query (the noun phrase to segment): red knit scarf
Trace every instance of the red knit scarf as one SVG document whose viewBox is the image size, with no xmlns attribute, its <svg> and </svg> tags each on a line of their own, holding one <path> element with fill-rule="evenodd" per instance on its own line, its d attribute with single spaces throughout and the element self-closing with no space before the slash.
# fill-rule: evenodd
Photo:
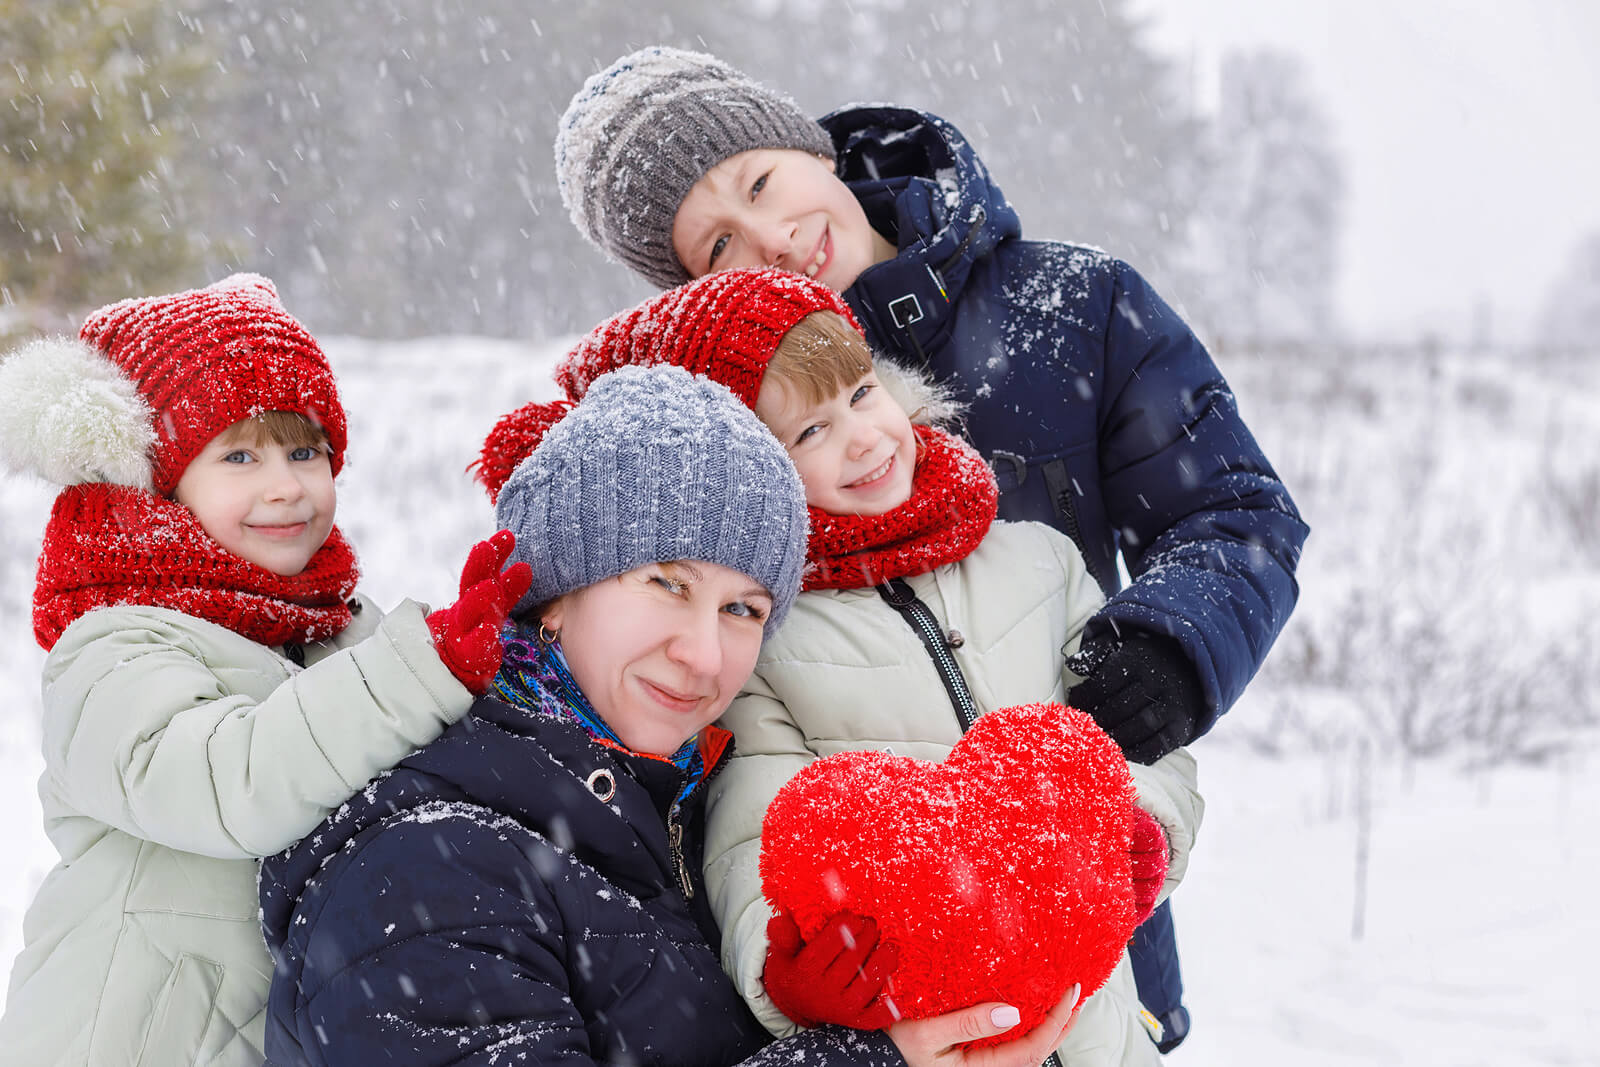
<svg viewBox="0 0 1600 1067">
<path fill-rule="evenodd" d="M 188 508 L 144 490 L 109 483 L 68 486 L 57 496 L 43 540 L 34 596 L 34 628 L 37 641 L 48 651 L 68 625 L 94 608 L 120 604 L 148 605 L 173 609 L 217 624 L 267 646 L 327 639 L 343 630 L 352 618 L 347 601 L 353 594 L 358 573 L 354 552 L 336 527 L 300 574 L 284 577 L 226 551 L 208 535 Z"/>
<path fill-rule="evenodd" d="M 916 424 L 917 458 L 910 498 L 895 509 L 877 516 L 835 515 L 810 508 L 811 529 L 803 590 L 864 588 L 892 579 L 926 573 L 941 565 L 965 559 L 985 537 L 996 515 L 998 492 L 994 476 L 980 455 L 963 441 L 942 430 Z"/>
</svg>

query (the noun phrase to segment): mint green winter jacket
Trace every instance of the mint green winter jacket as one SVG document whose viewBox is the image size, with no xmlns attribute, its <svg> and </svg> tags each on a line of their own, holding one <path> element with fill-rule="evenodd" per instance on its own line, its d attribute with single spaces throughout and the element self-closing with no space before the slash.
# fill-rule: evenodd
<svg viewBox="0 0 1600 1067">
<path fill-rule="evenodd" d="M 23 949 L 14 963 L 0 1034 L 0 1061 L 32 1067 L 262 1063 L 263 1013 L 273 968 L 258 927 L 257 860 L 291 846 L 379 772 L 430 741 L 466 711 L 473 698 L 435 654 L 420 605 L 407 601 L 386 617 L 362 599 L 353 624 L 333 640 L 303 647 L 303 668 L 286 655 L 212 623 L 162 607 L 120 606 L 92 610 L 69 626 L 46 658 L 43 681 L 45 771 L 38 786 L 47 834 L 61 857 L 25 914 Z"/>
</svg>

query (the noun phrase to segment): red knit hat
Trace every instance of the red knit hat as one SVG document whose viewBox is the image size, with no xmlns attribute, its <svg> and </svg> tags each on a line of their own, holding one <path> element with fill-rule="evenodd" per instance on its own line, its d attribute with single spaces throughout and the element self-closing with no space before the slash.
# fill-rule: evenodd
<svg viewBox="0 0 1600 1067">
<path fill-rule="evenodd" d="M 726 386 L 753 411 L 767 366 L 785 334 L 805 316 L 818 311 L 835 311 L 860 332 L 854 313 L 835 291 L 798 273 L 772 268 L 721 271 L 666 291 L 596 327 L 556 365 L 555 380 L 575 403 L 599 376 L 623 366 L 673 364 Z M 571 405 L 560 400 L 552 404 L 531 403 L 502 417 L 490 433 L 472 470 L 494 500 L 505 481 L 551 426 L 563 416 Z"/>
<path fill-rule="evenodd" d="M 674 364 L 725 385 L 753 410 L 765 370 L 784 335 L 805 316 L 818 311 L 836 312 L 860 332 L 859 324 L 843 299 L 831 289 L 800 274 L 775 268 L 723 270 L 667 291 L 599 325 L 562 359 L 555 372 L 556 381 L 576 401 L 599 375 L 625 365 Z"/>
<path fill-rule="evenodd" d="M 339 472 L 346 444 L 346 418 L 328 362 L 316 341 L 282 306 L 272 281 L 254 274 L 236 274 L 207 287 L 176 294 L 126 300 L 94 311 L 84 322 L 79 337 L 115 365 L 149 407 L 154 438 L 148 449 L 152 487 L 160 494 L 170 494 L 190 461 L 219 433 L 236 422 L 274 410 L 302 413 L 327 435 L 334 474 Z"/>
</svg>

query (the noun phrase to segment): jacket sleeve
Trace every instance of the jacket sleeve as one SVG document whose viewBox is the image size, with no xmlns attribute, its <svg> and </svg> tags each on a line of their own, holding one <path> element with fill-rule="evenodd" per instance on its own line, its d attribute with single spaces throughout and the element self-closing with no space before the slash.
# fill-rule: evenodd
<svg viewBox="0 0 1600 1067">
<path fill-rule="evenodd" d="M 235 644 L 246 640 L 226 631 L 213 636 L 179 613 L 148 609 L 105 609 L 85 615 L 64 633 L 46 662 L 45 771 L 72 809 L 141 838 L 173 848 L 219 858 L 258 858 L 284 849 L 308 832 L 372 777 L 431 740 L 469 708 L 473 697 L 450 673 L 433 649 L 420 606 L 405 601 L 367 639 L 327 656 L 301 671 L 291 672 L 269 650 Z"/>
<path fill-rule="evenodd" d="M 1115 595 L 1090 627 L 1089 640 L 1125 624 L 1177 638 L 1193 661 L 1211 711 L 1199 733 L 1232 705 L 1261 664 L 1299 596 L 1295 572 L 1307 530 L 1289 494 L 1242 420 L 1232 391 L 1197 337 L 1134 269 L 1113 260 L 1104 357 L 1105 381 L 1099 409 L 1101 481 L 1108 520 L 1121 536 L 1133 583 Z"/>
<path fill-rule="evenodd" d="M 784 1037 L 798 1029 L 771 1001 L 762 982 L 767 946 L 766 925 L 772 913 L 762 893 L 759 865 L 762 821 L 768 805 L 782 785 L 816 758 L 786 707 L 757 671 L 720 721 L 735 734 L 736 753 L 712 783 L 708 797 L 707 836 L 704 867 L 708 895 L 721 936 L 721 965 L 760 1022 L 773 1034 Z"/>
<path fill-rule="evenodd" d="M 292 1036 L 299 1050 L 268 1047 L 271 1061 L 337 1065 L 403 1062 L 409 1064 L 592 1063 L 588 1037 L 570 988 L 563 944 L 570 935 L 551 885 L 517 844 L 527 838 L 511 821 L 466 805 L 442 805 L 430 812 L 408 812 L 371 833 L 356 849 L 341 852 L 300 900 L 289 930 L 304 963 L 296 981 L 280 972 L 271 993 L 275 1024 Z"/>
<path fill-rule="evenodd" d="M 1204 802 L 1198 790 L 1196 760 L 1187 748 L 1179 748 L 1149 766 L 1129 762 L 1128 767 L 1133 776 L 1139 806 L 1157 820 L 1166 835 L 1168 846 L 1168 870 L 1159 900 L 1165 900 L 1176 888 L 1184 876 L 1189 858 L 1204 812 Z"/>
</svg>

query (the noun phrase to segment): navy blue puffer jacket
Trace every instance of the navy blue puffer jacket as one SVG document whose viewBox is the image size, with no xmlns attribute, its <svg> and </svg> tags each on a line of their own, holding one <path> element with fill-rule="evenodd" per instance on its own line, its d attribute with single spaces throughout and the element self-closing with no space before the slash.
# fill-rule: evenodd
<svg viewBox="0 0 1600 1067">
<path fill-rule="evenodd" d="M 1099 250 L 1062 243 L 1022 240 L 1018 217 L 959 130 L 935 116 L 901 107 L 867 106 L 842 109 L 820 119 L 838 149 L 838 172 L 861 201 L 874 228 L 897 241 L 898 257 L 868 269 L 844 295 L 877 350 L 898 361 L 923 365 L 969 402 L 969 437 L 995 468 L 1001 487 L 1000 516 L 1054 524 L 1075 540 L 1110 601 L 1085 632 L 1086 645 L 1130 627 L 1176 638 L 1194 663 L 1210 710 L 1197 735 L 1234 702 L 1260 665 L 1297 601 L 1295 569 L 1307 530 L 1292 500 L 1240 417 L 1232 392 L 1199 340 L 1133 268 Z M 1120 591 L 1115 557 L 1120 549 L 1134 582 Z"/>
<path fill-rule="evenodd" d="M 269 1002 L 266 1045 L 270 1064 L 594 1063 L 715 1065 L 803 1062 L 885 1065 L 904 1063 L 885 1035 L 822 1027 L 772 1045 L 720 968 L 700 877 L 704 788 L 693 791 L 671 821 L 682 830 L 681 854 L 671 846 L 665 814 L 684 779 L 676 766 L 595 743 L 575 719 L 525 710 L 485 697 L 458 724 L 369 786 L 294 848 L 262 865 L 261 892 L 264 933 L 278 963 Z M 723 753 L 708 753 L 709 776 Z"/>
</svg>

